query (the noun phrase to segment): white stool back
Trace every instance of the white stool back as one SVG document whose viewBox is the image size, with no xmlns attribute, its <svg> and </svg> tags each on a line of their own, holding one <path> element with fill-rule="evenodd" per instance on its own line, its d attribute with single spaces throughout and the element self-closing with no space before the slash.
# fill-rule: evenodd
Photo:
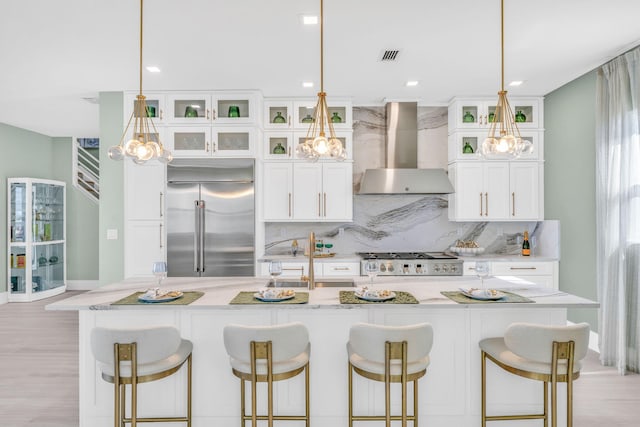
<svg viewBox="0 0 640 427">
<path fill-rule="evenodd" d="M 251 359 L 249 343 L 252 341 L 259 342 L 271 341 L 273 350 L 272 356 L 274 363 L 285 361 L 293 358 L 306 351 L 309 345 L 309 338 L 307 329 L 302 323 L 294 322 L 294 323 L 270 326 L 248 326 L 233 324 L 227 325 L 224 329 L 223 334 L 225 346 L 230 357 L 249 364 Z"/>
<path fill-rule="evenodd" d="M 137 356 L 139 364 L 149 363 L 166 358 L 175 353 L 178 349 L 182 341 L 179 332 L 176 328 L 169 326 L 164 327 L 158 327 L 135 329 L 110 329 L 98 327 L 94 328 L 91 333 L 91 345 L 94 356 L 99 362 L 111 366 L 114 362 L 114 344 L 117 343 L 121 344 L 137 342 Z"/>
<path fill-rule="evenodd" d="M 504 336 L 504 341 L 507 348 L 517 355 L 525 359 L 537 362 L 546 363 L 551 363 L 552 359 L 552 354 L 551 349 L 554 341 L 559 342 L 574 341 L 574 361 L 578 362 L 586 357 L 588 349 L 589 333 L 590 329 L 588 323 L 583 323 L 566 326 L 554 326 L 526 323 L 513 323 L 507 329 Z"/>
<path fill-rule="evenodd" d="M 399 342 L 406 341 L 409 343 L 408 348 L 407 361 L 409 363 L 426 358 L 431 350 L 433 343 L 433 329 L 431 325 L 424 323 L 406 326 L 389 326 L 361 323 L 351 326 L 349 341 L 349 353 L 356 353 L 363 358 L 378 363 L 385 363 L 385 342 Z"/>
</svg>

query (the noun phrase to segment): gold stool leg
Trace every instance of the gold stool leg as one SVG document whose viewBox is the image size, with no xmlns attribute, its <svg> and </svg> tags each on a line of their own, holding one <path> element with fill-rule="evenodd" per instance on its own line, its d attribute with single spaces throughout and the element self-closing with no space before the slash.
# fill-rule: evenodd
<svg viewBox="0 0 640 427">
<path fill-rule="evenodd" d="M 120 400 L 120 423 L 121 427 L 125 427 L 126 423 L 125 424 L 126 412 L 126 384 L 120 384 L 121 395 Z"/>
<path fill-rule="evenodd" d="M 305 418 L 306 416 L 305 423 L 305 427 L 310 427 L 310 387 L 309 383 L 310 379 L 309 368 L 309 362 L 305 367 Z"/>
<path fill-rule="evenodd" d="M 548 427 L 548 382 L 544 381 L 543 384 L 544 389 L 543 392 L 544 399 L 543 397 L 544 406 L 543 415 L 544 415 L 543 424 L 544 427 Z"/>
<path fill-rule="evenodd" d="M 348 426 L 353 427 L 353 366 L 349 361 L 348 368 L 348 414 L 349 422 Z"/>
<path fill-rule="evenodd" d="M 569 373 L 568 376 L 569 378 L 567 382 L 567 427 L 573 427 L 573 382 L 572 377 Z"/>
<path fill-rule="evenodd" d="M 413 426 L 416 427 L 418 426 L 418 379 L 414 380 L 414 408 L 413 407 L 414 421 Z"/>
<path fill-rule="evenodd" d="M 191 427 L 192 413 L 192 355 L 190 354 L 187 360 L 187 377 L 188 375 L 187 382 L 187 427 Z"/>
<path fill-rule="evenodd" d="M 486 353 L 483 351 L 481 351 L 481 426 L 486 427 Z"/>
<path fill-rule="evenodd" d="M 245 407 L 245 382 L 246 381 L 241 378 L 240 379 L 240 384 L 241 400 L 240 404 L 241 408 L 241 415 L 240 419 L 241 423 L 241 427 L 244 427 L 245 425 L 246 408 Z"/>
</svg>

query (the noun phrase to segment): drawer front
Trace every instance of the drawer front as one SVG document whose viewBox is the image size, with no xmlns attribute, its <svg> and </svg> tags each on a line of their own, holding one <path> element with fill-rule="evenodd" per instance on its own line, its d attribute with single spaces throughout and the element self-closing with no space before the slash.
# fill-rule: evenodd
<svg viewBox="0 0 640 427">
<path fill-rule="evenodd" d="M 498 275 L 514 275 L 518 276 L 537 275 L 553 275 L 554 273 L 553 262 L 493 262 L 491 268 L 491 274 L 495 276 Z"/>
<path fill-rule="evenodd" d="M 323 276 L 327 277 L 336 276 L 360 276 L 360 263 L 356 262 L 332 263 L 323 263 Z"/>
</svg>

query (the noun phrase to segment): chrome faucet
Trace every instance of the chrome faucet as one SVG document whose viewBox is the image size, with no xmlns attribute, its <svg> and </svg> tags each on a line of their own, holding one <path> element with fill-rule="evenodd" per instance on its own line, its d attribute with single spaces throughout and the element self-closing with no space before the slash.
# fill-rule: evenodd
<svg viewBox="0 0 640 427">
<path fill-rule="evenodd" d="M 308 259 L 309 257 L 308 278 L 308 289 L 311 290 L 315 289 L 314 265 L 315 238 L 313 230 L 309 235 L 309 252 Z"/>
</svg>

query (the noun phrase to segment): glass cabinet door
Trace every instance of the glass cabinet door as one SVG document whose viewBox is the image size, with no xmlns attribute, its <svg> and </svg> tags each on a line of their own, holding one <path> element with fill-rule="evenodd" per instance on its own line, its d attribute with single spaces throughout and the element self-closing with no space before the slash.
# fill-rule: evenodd
<svg viewBox="0 0 640 427">
<path fill-rule="evenodd" d="M 254 133 L 252 128 L 236 127 L 214 127 L 212 138 L 213 142 L 213 155 L 222 157 L 227 156 L 245 156 L 250 155 L 253 151 L 254 141 Z"/>
<path fill-rule="evenodd" d="M 10 242 L 25 242 L 26 236 L 26 188 L 26 183 L 12 183 L 10 189 Z"/>
<path fill-rule="evenodd" d="M 31 292 L 41 292 L 57 288 L 64 285 L 64 250 L 63 243 L 47 244 L 37 245 L 33 247 L 32 260 Z"/>
<path fill-rule="evenodd" d="M 207 95 L 199 95 L 176 95 L 168 97 L 168 104 L 170 115 L 169 120 L 173 123 L 187 123 L 191 124 L 198 123 L 209 123 L 211 119 L 211 98 Z"/>
<path fill-rule="evenodd" d="M 11 246 L 10 251 L 10 292 L 24 294 L 26 289 L 25 286 L 27 278 L 26 261 L 26 246 Z"/>
<path fill-rule="evenodd" d="M 32 242 L 39 242 L 60 241 L 64 239 L 64 208 L 63 204 L 64 196 L 64 188 L 53 184 L 34 183 L 32 187 Z"/>
</svg>

